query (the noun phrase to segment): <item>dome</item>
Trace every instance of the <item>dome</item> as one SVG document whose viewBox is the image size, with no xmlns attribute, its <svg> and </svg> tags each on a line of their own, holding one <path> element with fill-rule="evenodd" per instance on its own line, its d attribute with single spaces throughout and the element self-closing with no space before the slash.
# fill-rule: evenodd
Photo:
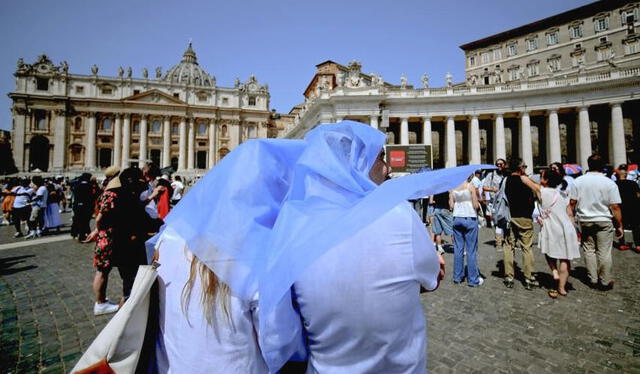
<svg viewBox="0 0 640 374">
<path fill-rule="evenodd" d="M 190 85 L 210 87 L 215 85 L 215 78 L 210 76 L 207 72 L 198 65 L 196 55 L 192 47 L 192 43 L 190 42 L 187 49 L 184 53 L 181 62 L 168 70 L 162 80 L 166 82 L 170 82 L 176 84 L 190 84 Z"/>
</svg>

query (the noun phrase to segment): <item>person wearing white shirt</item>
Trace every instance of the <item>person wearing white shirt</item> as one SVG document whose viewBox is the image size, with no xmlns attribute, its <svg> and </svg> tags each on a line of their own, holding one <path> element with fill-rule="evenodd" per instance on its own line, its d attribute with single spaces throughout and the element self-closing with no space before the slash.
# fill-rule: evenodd
<svg viewBox="0 0 640 374">
<path fill-rule="evenodd" d="M 294 293 L 308 338 L 309 354 L 307 373 L 424 373 L 426 369 L 426 325 L 419 295 L 421 285 L 425 290 L 435 290 L 443 274 L 438 264 L 444 264 L 429 239 L 420 219 L 408 203 L 402 203 L 351 237 L 332 248 L 309 267 L 303 276 L 294 283 Z M 378 184 L 383 182 L 388 171 L 382 160 L 378 159 L 372 168 L 370 174 L 371 180 Z"/>
<path fill-rule="evenodd" d="M 31 203 L 31 212 L 28 224 L 30 230 L 28 234 L 25 238 L 26 239 L 32 238 L 36 236 L 40 236 L 43 228 L 44 228 L 44 213 L 47 206 L 48 190 L 44 184 L 44 180 L 39 176 L 33 176 L 32 181 L 36 188 L 35 195 Z"/>
<path fill-rule="evenodd" d="M 14 237 L 19 237 L 23 236 L 21 228 L 21 222 L 29 220 L 31 208 L 29 202 L 33 193 L 33 189 L 29 185 L 29 179 L 21 179 L 20 186 L 15 189 L 14 193 L 16 196 L 12 207 L 13 221 L 16 232 Z"/>
<path fill-rule="evenodd" d="M 182 198 L 184 189 L 184 185 L 182 182 L 181 177 L 176 175 L 172 184 L 173 192 L 173 194 L 171 198 L 171 203 L 172 205 L 176 205 Z"/>
<path fill-rule="evenodd" d="M 582 241 L 581 246 L 592 287 L 607 290 L 611 289 L 614 283 L 611 272 L 612 264 L 612 258 L 611 253 L 614 236 L 619 239 L 624 235 L 620 205 L 621 199 L 617 185 L 603 174 L 604 163 L 598 155 L 593 155 L 588 158 L 589 171 L 583 176 L 576 179 L 570 194 L 572 210 L 576 211 L 576 215 L 580 224 Z"/>
</svg>

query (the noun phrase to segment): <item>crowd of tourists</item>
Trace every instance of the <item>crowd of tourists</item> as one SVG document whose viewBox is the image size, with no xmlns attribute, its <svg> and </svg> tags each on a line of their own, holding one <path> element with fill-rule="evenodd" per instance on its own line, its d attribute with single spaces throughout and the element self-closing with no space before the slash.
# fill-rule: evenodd
<svg viewBox="0 0 640 374">
<path fill-rule="evenodd" d="M 547 263 L 556 285 L 548 294 L 554 298 L 567 295 L 567 283 L 572 261 L 583 256 L 587 270 L 589 283 L 594 288 L 605 290 L 613 289 L 614 279 L 612 272 L 612 248 L 640 251 L 640 220 L 637 214 L 640 204 L 640 186 L 635 169 L 630 173 L 625 163 L 609 173 L 599 155 L 592 155 L 588 160 L 588 172 L 568 176 L 563 165 L 555 162 L 531 177 L 526 174 L 528 166 L 521 159 L 504 160 L 499 158 L 495 164 L 496 169 L 485 172 L 477 171 L 457 188 L 430 197 L 425 203 L 424 217 L 440 253 L 444 253 L 442 237 L 447 235 L 452 237 L 454 260 L 453 282 L 459 284 L 465 277 L 468 285 L 474 287 L 484 284 L 477 258 L 479 227 L 486 226 L 495 229 L 495 246 L 498 252 L 503 252 L 504 284 L 507 288 L 514 288 L 514 255 L 518 248 L 522 253 L 523 284 L 528 291 L 540 285 L 534 275 L 535 269 L 533 250 L 535 226 L 539 227 L 537 244 Z"/>
</svg>

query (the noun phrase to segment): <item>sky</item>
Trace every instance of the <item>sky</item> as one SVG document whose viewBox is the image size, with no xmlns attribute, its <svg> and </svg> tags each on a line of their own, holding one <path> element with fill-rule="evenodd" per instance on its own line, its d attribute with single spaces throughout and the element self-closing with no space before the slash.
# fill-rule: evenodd
<svg viewBox="0 0 640 374">
<path fill-rule="evenodd" d="M 236 76 L 245 81 L 253 73 L 260 82 L 269 84 L 271 97 L 270 108 L 285 113 L 303 100 L 303 92 L 315 73 L 315 65 L 329 59 L 345 65 L 353 59 L 361 61 L 363 73 L 378 73 L 388 82 L 398 84 L 403 73 L 410 83 L 420 87 L 420 77 L 425 73 L 430 75 L 430 86 L 443 86 L 446 72 L 452 72 L 455 82 L 464 80 L 464 56 L 460 45 L 593 2 L 589 0 L 332 0 L 315 1 L 295 0 L 203 0 L 199 1 L 139 0 L 2 0 L 0 8 L 0 129 L 11 129 L 11 100 L 6 95 L 15 88 L 16 61 L 21 57 L 28 63 L 33 63 L 38 55 L 45 53 L 57 65 L 63 60 L 68 61 L 70 73 L 90 74 L 90 67 L 97 63 L 100 75 L 116 76 L 118 67 L 132 67 L 134 77 L 141 77 L 142 68 L 148 68 L 152 77 L 155 67 L 161 66 L 163 72 L 179 62 L 191 39 L 200 65 L 217 79 L 218 86 L 231 87 Z"/>
</svg>

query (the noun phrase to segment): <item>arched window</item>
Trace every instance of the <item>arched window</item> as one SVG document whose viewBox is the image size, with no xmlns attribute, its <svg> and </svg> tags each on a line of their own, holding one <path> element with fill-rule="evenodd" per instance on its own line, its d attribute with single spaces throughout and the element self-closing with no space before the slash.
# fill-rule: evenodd
<svg viewBox="0 0 640 374">
<path fill-rule="evenodd" d="M 151 127 L 151 131 L 154 133 L 160 133 L 161 131 L 161 124 L 159 120 L 154 120 L 152 123 Z"/>
<path fill-rule="evenodd" d="M 221 136 L 225 138 L 228 137 L 228 130 L 226 125 L 223 125 L 221 129 Z"/>
</svg>

